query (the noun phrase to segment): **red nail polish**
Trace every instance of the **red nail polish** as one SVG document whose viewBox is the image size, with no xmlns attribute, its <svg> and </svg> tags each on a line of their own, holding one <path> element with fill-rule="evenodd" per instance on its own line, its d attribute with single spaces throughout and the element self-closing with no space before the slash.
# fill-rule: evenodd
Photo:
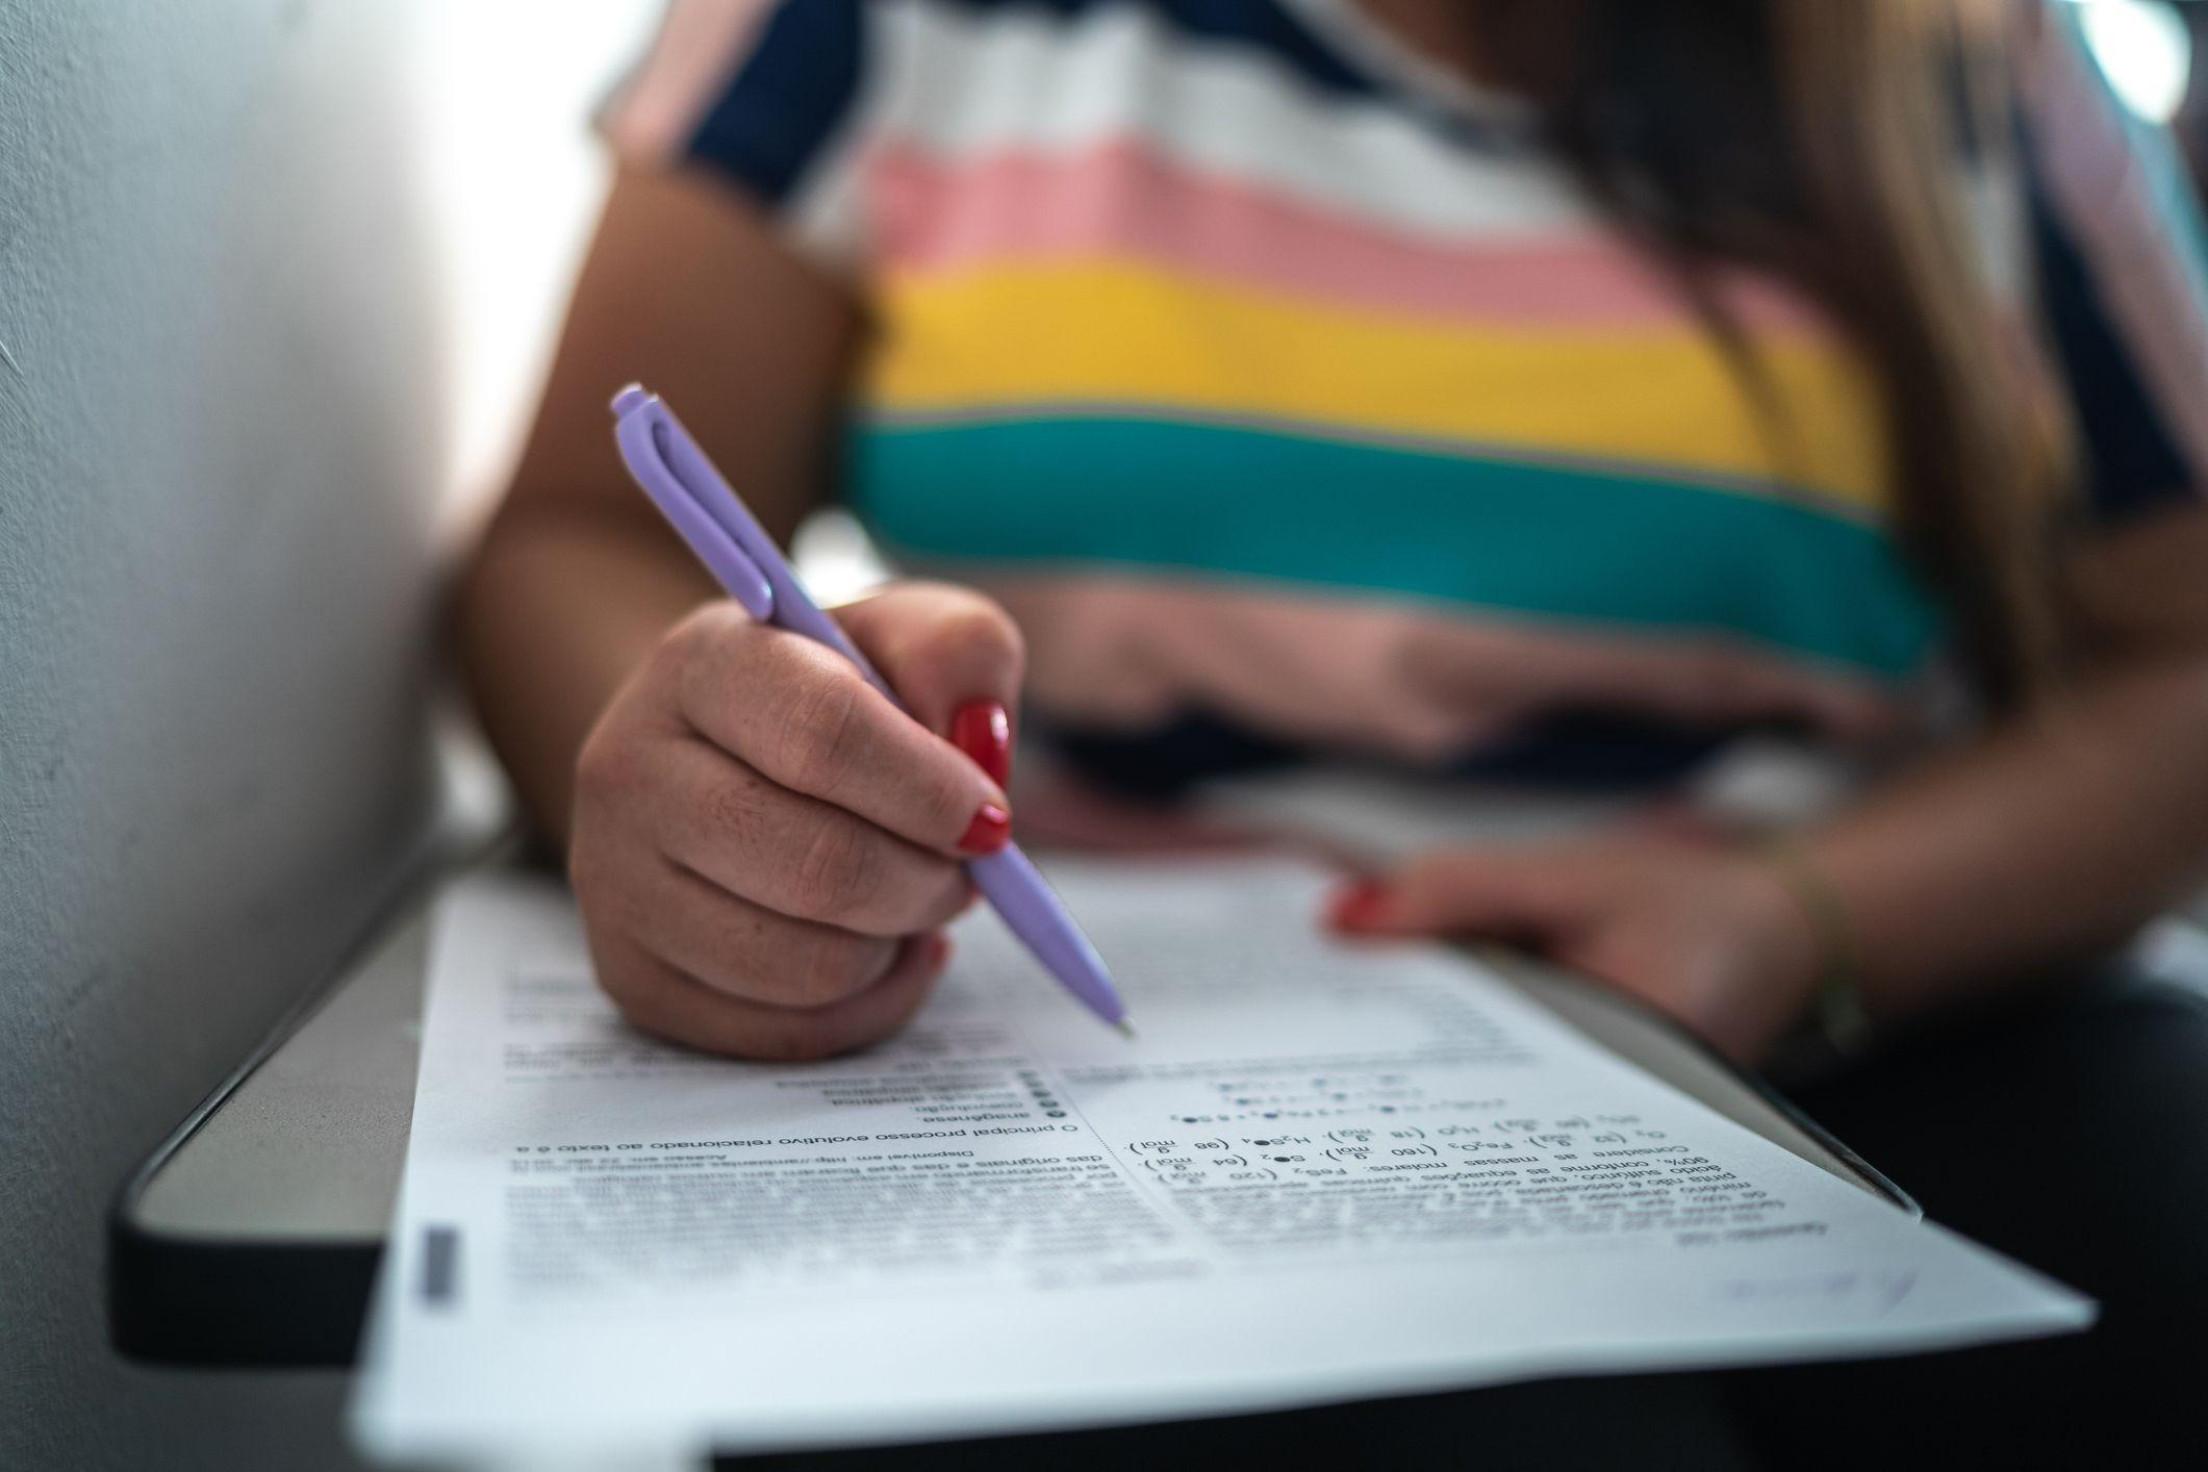
<svg viewBox="0 0 2208 1472">
<path fill-rule="evenodd" d="M 1008 712 L 1002 703 L 989 699 L 975 699 L 962 705 L 953 713 L 948 738 L 1001 787 L 1008 782 L 1011 759 L 1011 730 Z"/>
<path fill-rule="evenodd" d="M 995 804 L 985 803 L 978 810 L 957 846 L 959 853 L 977 857 L 994 854 L 1005 848 L 1010 840 L 1010 815 Z"/>
<path fill-rule="evenodd" d="M 1382 928 L 1389 898 L 1384 886 L 1375 881 L 1367 880 L 1358 882 L 1337 892 L 1330 903 L 1326 921 L 1333 930 L 1348 932 L 1374 931 Z"/>
</svg>

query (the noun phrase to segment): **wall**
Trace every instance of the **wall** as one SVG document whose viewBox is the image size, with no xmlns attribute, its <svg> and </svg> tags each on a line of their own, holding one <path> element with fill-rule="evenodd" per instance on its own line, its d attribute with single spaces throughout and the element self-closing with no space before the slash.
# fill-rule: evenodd
<svg viewBox="0 0 2208 1472">
<path fill-rule="evenodd" d="M 437 560 L 459 491 L 492 481 L 600 176 L 577 126 L 578 101 L 602 83 L 617 21 L 573 7 L 474 4 L 205 0 L 179 5 L 0 0 L 0 1467 L 337 1466 L 339 1376 L 187 1375 L 125 1367 L 106 1352 L 99 1291 L 100 1222 L 127 1170 L 318 976 L 385 893 L 424 830 L 433 788 L 422 737 L 426 645 Z"/>
</svg>

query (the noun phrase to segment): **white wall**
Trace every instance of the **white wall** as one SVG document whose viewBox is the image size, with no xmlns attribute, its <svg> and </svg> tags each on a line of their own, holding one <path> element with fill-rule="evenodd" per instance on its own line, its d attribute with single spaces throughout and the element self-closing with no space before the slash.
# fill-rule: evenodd
<svg viewBox="0 0 2208 1472">
<path fill-rule="evenodd" d="M 123 1367 L 106 1351 L 97 1272 L 104 1205 L 129 1166 L 245 1052 L 376 904 L 422 831 L 431 794 L 420 731 L 435 559 L 466 498 L 492 481 L 601 177 L 578 114 L 635 34 L 638 5 L 210 0 L 176 4 L 0 0 L 0 1467 L 339 1465 L 339 1376 L 187 1375 Z"/>
</svg>

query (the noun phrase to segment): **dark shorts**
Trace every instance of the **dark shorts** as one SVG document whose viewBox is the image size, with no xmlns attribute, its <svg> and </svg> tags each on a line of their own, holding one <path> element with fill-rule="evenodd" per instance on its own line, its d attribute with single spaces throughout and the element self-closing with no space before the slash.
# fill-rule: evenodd
<svg viewBox="0 0 2208 1472">
<path fill-rule="evenodd" d="M 1929 1216 L 2099 1299 L 2102 1320 L 2086 1335 L 1927 1357 L 1726 1376 L 1728 1400 L 1771 1464 L 1801 1467 L 1869 1466 L 1891 1457 L 1949 1466 L 2208 1467 L 2208 1003 L 2202 990 L 2131 971 L 2113 971 L 2055 999 L 1968 1020 L 1916 1037 L 1797 1097 L 1803 1108 L 1918 1197 Z"/>
<path fill-rule="evenodd" d="M 2083 1336 L 1900 1359 L 1751 1371 L 1559 1381 L 1251 1417 L 880 1451 L 750 1460 L 746 1467 L 957 1469 L 1262 1467 L 1268 1472 L 1405 1466 L 1564 1469 L 2208 1467 L 2208 1018 L 2203 992 L 2134 971 L 2106 973 L 2044 1000 L 1928 1029 L 1821 1083 L 1794 1091 L 1803 1108 L 1920 1199 L 1929 1216 L 2100 1299 L 2102 1322 Z"/>
</svg>

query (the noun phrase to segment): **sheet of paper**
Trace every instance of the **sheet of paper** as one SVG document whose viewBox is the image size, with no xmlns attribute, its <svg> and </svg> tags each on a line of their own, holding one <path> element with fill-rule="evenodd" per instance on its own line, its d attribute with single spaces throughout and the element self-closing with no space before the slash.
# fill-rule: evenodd
<svg viewBox="0 0 2208 1472">
<path fill-rule="evenodd" d="M 1892 1352 L 2078 1329 L 2090 1303 L 1779 1149 L 1599 1050 L 1481 967 L 1439 950 L 1341 945 L 1313 925 L 1323 877 L 1295 865 L 1220 862 L 1053 865 L 1053 879 L 1118 972 L 1140 1035 L 1132 1044 L 1077 1009 L 981 910 L 961 924 L 952 973 L 907 1034 L 865 1055 L 808 1067 L 738 1064 L 661 1046 L 627 1029 L 593 985 L 572 906 L 556 886 L 506 878 L 472 879 L 445 901 L 435 944 L 412 1143 L 355 1418 L 364 1446 L 386 1456 L 484 1457 L 534 1446 L 740 1449 L 899 1440 L 1247 1410 L 1545 1375 Z"/>
</svg>

